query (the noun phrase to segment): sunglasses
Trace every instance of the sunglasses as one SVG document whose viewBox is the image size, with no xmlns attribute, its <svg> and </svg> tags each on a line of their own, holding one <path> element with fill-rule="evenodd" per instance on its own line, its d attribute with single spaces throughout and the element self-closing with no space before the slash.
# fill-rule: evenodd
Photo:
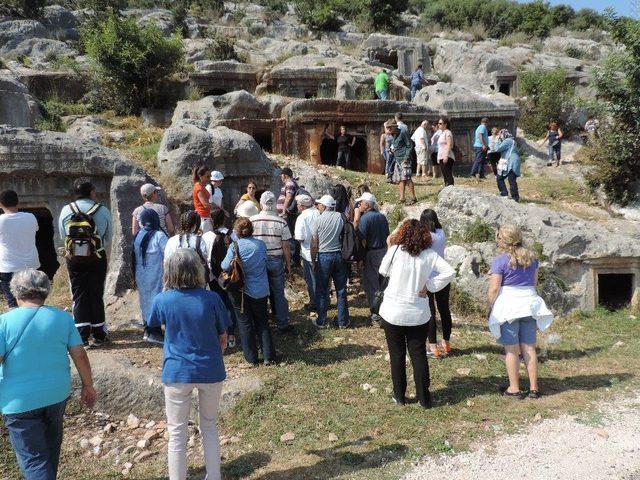
<svg viewBox="0 0 640 480">
<path fill-rule="evenodd" d="M 257 188 L 253 186 L 248 186 L 247 189 L 255 190 Z"/>
<path fill-rule="evenodd" d="M 438 125 L 444 125 L 444 123 L 442 122 L 438 122 Z"/>
</svg>

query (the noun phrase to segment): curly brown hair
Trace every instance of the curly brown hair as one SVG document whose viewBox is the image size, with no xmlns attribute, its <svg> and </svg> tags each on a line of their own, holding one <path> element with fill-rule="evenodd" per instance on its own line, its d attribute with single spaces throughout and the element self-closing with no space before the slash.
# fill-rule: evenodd
<svg viewBox="0 0 640 480">
<path fill-rule="evenodd" d="M 242 217 L 237 219 L 234 224 L 234 228 L 239 238 L 245 238 L 253 235 L 253 226 L 250 220 L 247 218 Z"/>
<path fill-rule="evenodd" d="M 426 226 L 418 220 L 414 219 L 408 219 L 398 229 L 391 239 L 391 245 L 400 245 L 402 250 L 404 250 L 412 256 L 418 256 L 424 250 L 432 246 L 432 241 L 431 234 Z"/>
</svg>

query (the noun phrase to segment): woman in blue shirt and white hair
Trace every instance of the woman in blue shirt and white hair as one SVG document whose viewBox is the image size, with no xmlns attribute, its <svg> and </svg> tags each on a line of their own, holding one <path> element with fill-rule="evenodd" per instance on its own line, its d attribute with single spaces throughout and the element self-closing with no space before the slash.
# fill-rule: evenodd
<svg viewBox="0 0 640 480">
<path fill-rule="evenodd" d="M 497 185 L 501 196 L 507 197 L 509 193 L 505 184 L 505 179 L 508 180 L 511 198 L 518 203 L 520 198 L 518 190 L 517 179 L 521 174 L 520 167 L 520 159 L 515 139 L 507 129 L 502 129 L 498 135 L 498 140 L 493 151 L 500 153 L 500 159 L 497 164 Z"/>
</svg>

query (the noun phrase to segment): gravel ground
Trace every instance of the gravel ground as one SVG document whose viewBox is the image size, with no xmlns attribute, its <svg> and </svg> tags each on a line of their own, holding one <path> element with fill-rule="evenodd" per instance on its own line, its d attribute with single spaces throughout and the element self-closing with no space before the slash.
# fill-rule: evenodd
<svg viewBox="0 0 640 480">
<path fill-rule="evenodd" d="M 524 479 L 531 480 L 599 480 L 603 479 L 640 480 L 640 392 L 636 392 L 635 396 L 619 400 L 610 404 L 603 404 L 595 414 L 584 417 L 563 416 L 557 419 L 540 421 L 521 433 L 503 436 L 487 444 L 476 446 L 472 452 L 426 458 L 402 480 L 416 480 L 440 478 L 450 478 L 458 480 L 477 480 L 485 478 L 512 480 Z"/>
</svg>

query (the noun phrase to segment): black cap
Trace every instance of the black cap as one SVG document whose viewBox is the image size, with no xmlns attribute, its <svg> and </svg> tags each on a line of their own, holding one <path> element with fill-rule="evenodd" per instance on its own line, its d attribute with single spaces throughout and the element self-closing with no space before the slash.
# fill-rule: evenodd
<svg viewBox="0 0 640 480">
<path fill-rule="evenodd" d="M 283 174 L 290 177 L 293 177 L 293 173 L 291 169 L 289 167 L 285 167 L 280 170 L 280 174 Z"/>
</svg>

